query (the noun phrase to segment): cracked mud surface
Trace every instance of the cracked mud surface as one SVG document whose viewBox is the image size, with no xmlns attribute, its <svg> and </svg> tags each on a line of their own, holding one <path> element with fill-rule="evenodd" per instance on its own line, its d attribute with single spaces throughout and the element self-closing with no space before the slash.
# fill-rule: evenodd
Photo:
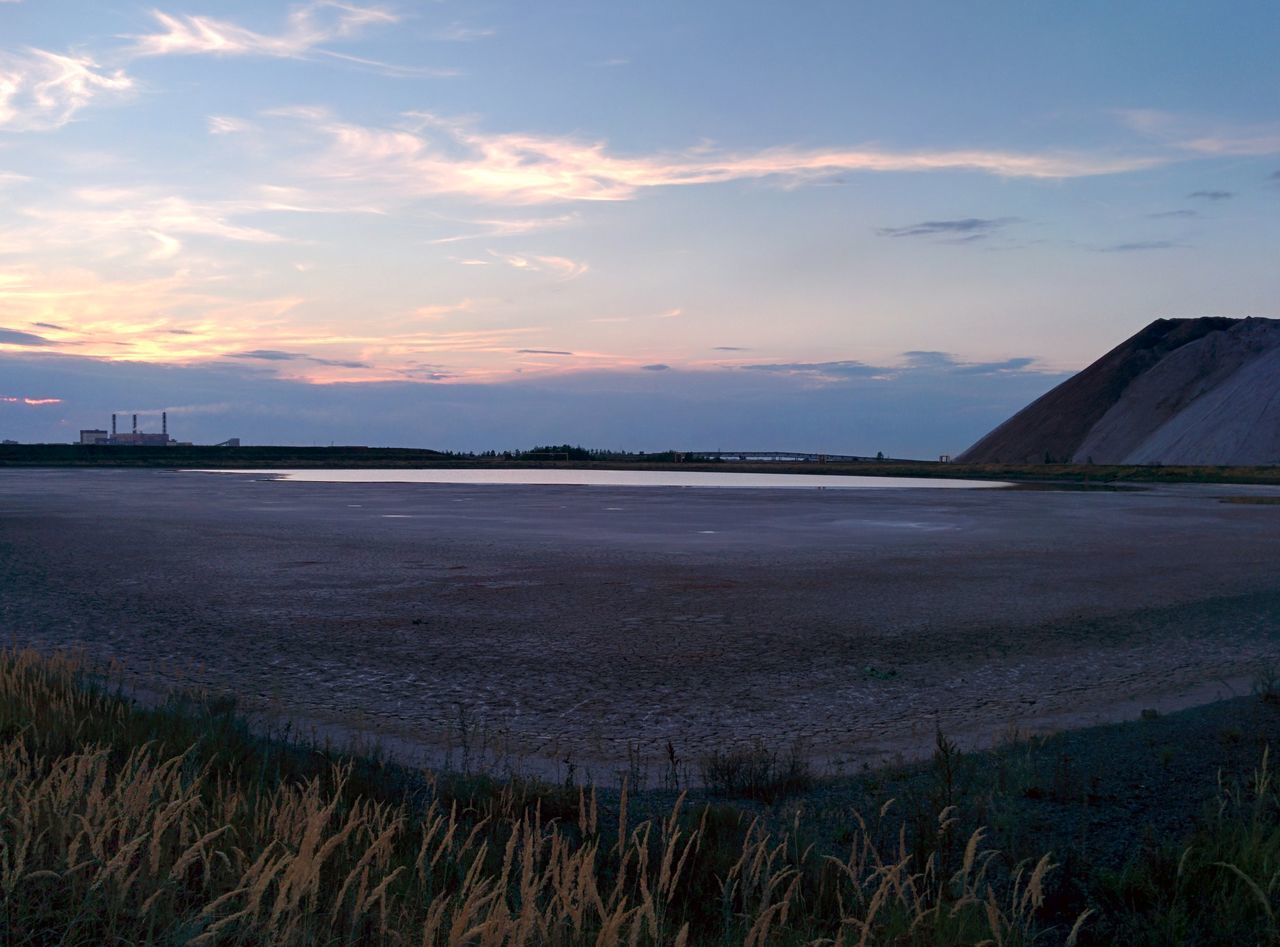
<svg viewBox="0 0 1280 947">
<path fill-rule="evenodd" d="M 928 750 L 936 724 L 964 743 L 982 745 L 1009 728 L 1056 729 L 1137 717 L 1143 708 L 1172 709 L 1245 692 L 1259 663 L 1280 660 L 1280 506 L 1219 502 L 1226 495 L 1280 495 L 1280 488 L 1195 485 L 1118 492 L 983 490 L 782 490 L 289 483 L 220 475 L 128 470 L 0 470 L 0 632 L 19 643 L 83 648 L 94 657 L 122 659 L 144 683 L 198 683 L 335 732 L 375 735 L 394 750 L 434 761 L 459 744 L 460 718 L 491 760 L 538 771 L 567 758 L 597 774 L 625 766 L 629 745 L 654 762 L 669 740 L 691 762 L 710 749 L 759 737 L 778 748 L 804 738 L 818 760 L 855 763 Z"/>
</svg>

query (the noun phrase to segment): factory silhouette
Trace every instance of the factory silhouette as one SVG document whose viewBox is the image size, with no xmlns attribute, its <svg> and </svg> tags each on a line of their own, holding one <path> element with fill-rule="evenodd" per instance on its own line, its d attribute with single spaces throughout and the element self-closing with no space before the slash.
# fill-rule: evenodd
<svg viewBox="0 0 1280 947">
<path fill-rule="evenodd" d="M 119 433 L 117 426 L 117 413 L 112 413 L 110 433 L 99 429 L 81 429 L 78 444 L 85 445 L 125 446 L 193 446 L 191 442 L 181 442 L 169 437 L 167 425 L 167 411 L 161 411 L 161 433 L 140 432 L 138 428 L 138 413 L 132 414 L 132 430 L 128 433 Z M 231 438 L 216 446 L 240 447 L 238 438 Z"/>
</svg>

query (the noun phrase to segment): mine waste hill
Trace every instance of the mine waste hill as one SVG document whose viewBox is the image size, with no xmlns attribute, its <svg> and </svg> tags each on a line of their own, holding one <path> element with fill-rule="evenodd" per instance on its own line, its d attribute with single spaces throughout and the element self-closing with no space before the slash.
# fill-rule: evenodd
<svg viewBox="0 0 1280 947">
<path fill-rule="evenodd" d="M 1259 465 L 1280 463 L 1280 319 L 1207 317 L 1157 320 L 1010 418 L 955 459 L 963 463 L 1074 464 Z"/>
</svg>

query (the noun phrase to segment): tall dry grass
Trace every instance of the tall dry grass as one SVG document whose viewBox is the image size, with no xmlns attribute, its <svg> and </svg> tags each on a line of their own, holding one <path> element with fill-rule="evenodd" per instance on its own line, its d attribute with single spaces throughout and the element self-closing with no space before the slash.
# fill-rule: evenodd
<svg viewBox="0 0 1280 947">
<path fill-rule="evenodd" d="M 1048 857 L 1009 870 L 975 833 L 952 855 L 941 844 L 921 859 L 902 833 L 885 843 L 882 810 L 873 826 L 858 820 L 847 849 L 839 858 L 804 844 L 800 815 L 786 832 L 719 806 L 688 812 L 683 795 L 665 818 L 631 823 L 626 788 L 605 819 L 595 793 L 495 783 L 465 793 L 443 779 L 379 779 L 367 760 L 324 757 L 311 749 L 259 741 L 225 706 L 186 697 L 155 708 L 137 706 L 74 658 L 8 648 L 0 653 L 0 937 L 5 944 L 388 944 L 461 945 L 816 944 L 863 945 L 1030 944 L 1038 938 L 1037 916 L 1052 866 Z M 937 817 L 939 839 L 952 833 L 952 812 Z"/>
</svg>

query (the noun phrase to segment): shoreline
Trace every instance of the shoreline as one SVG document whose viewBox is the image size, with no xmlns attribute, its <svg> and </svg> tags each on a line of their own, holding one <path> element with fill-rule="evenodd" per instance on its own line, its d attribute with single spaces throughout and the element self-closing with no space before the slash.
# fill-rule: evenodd
<svg viewBox="0 0 1280 947">
<path fill-rule="evenodd" d="M 871 476 L 1003 480 L 1031 483 L 1145 484 L 1206 483 L 1280 485 L 1280 465 L 1253 467 L 1213 467 L 1059 464 L 966 464 L 908 459 L 808 462 L 673 461 L 669 452 L 598 461 L 552 461 L 497 457 L 491 458 L 411 448 L 346 447 L 246 446 L 233 448 L 192 446 L 158 447 L 115 447 L 63 444 L 0 445 L 0 468 L 117 468 L 154 469 L 266 467 L 308 469 L 354 468 L 415 469 L 439 468 L 653 470 Z"/>
<path fill-rule="evenodd" d="M 97 659 L 117 658 L 160 681 L 183 667 L 196 685 L 282 708 L 287 717 L 371 733 L 402 747 L 456 747 L 459 715 L 524 757 L 613 771 L 637 751 L 651 769 L 660 766 L 668 740 L 685 761 L 761 739 L 781 748 L 802 740 L 831 768 L 926 752 L 936 724 L 968 745 L 982 746 L 1009 728 L 1060 729 L 1228 695 L 1267 661 L 1280 663 L 1280 587 L 1268 564 L 1280 557 L 1280 510 L 1275 505 L 1220 502 L 1224 495 L 1270 495 L 1265 487 L 1164 486 L 1135 491 L 827 491 L 594 489 L 249 482 L 239 478 L 182 478 L 163 471 L 0 471 L 0 619 L 20 640 L 47 646 L 82 646 Z"/>
</svg>

